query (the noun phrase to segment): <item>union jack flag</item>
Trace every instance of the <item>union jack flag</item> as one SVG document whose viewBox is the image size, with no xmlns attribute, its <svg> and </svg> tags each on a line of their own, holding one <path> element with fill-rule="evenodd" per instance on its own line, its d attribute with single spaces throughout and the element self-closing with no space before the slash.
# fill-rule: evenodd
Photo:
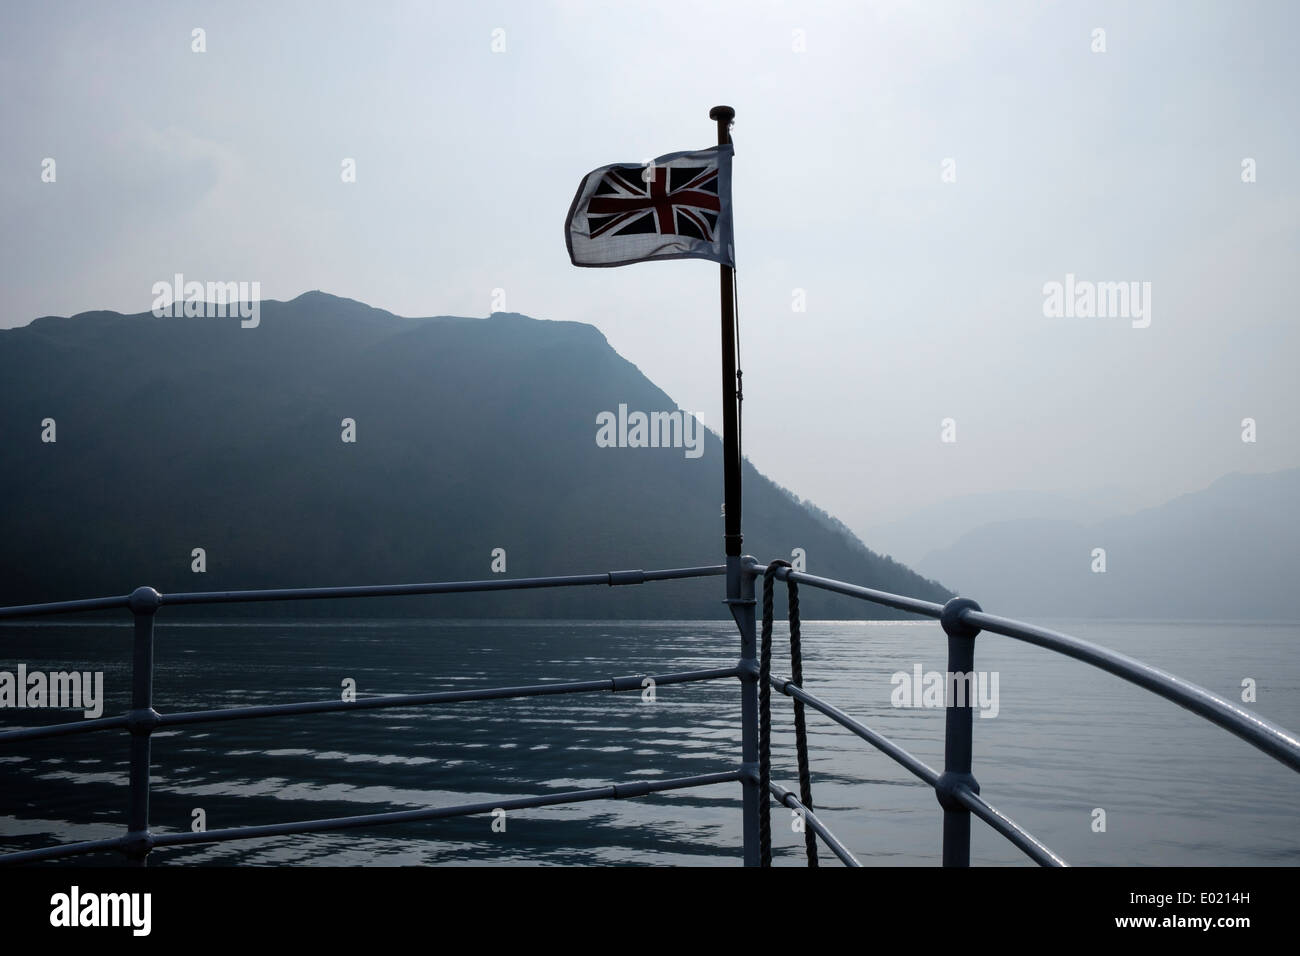
<svg viewBox="0 0 1300 956">
<path fill-rule="evenodd" d="M 621 164 L 602 167 L 584 177 L 566 218 L 566 240 L 574 266 L 615 266 L 658 259 L 703 258 L 734 266 L 730 194 L 732 146 L 728 144 L 700 151 L 672 153 L 641 165 Z"/>
</svg>

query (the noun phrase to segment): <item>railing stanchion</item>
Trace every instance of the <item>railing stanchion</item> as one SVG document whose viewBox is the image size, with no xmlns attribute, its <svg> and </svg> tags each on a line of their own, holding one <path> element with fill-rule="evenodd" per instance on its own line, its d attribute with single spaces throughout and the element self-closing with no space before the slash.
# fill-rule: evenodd
<svg viewBox="0 0 1300 956">
<path fill-rule="evenodd" d="M 149 587 L 140 587 L 131 594 L 129 606 L 134 616 L 134 630 L 132 664 L 132 702 L 127 725 L 131 734 L 129 776 L 129 800 L 127 841 L 123 849 L 132 865 L 145 866 L 152 844 L 149 828 L 151 737 L 159 716 L 152 706 L 152 689 L 154 646 L 154 617 L 161 600 L 157 591 Z"/>
<path fill-rule="evenodd" d="M 946 714 L 944 770 L 936 784 L 936 794 L 943 809 L 943 833 L 942 862 L 944 867 L 970 867 L 970 811 L 955 798 L 955 791 L 963 788 L 979 794 L 979 786 L 972 773 L 972 735 L 973 699 L 977 685 L 974 669 L 974 645 L 979 629 L 963 622 L 962 615 L 967 610 L 982 610 L 977 603 L 969 599 L 953 598 L 944 607 L 940 622 L 947 636 L 948 662 L 945 678 Z"/>
<path fill-rule="evenodd" d="M 760 800 L 769 800 L 769 793 L 759 791 L 758 717 L 758 683 L 759 665 L 756 633 L 754 576 L 743 569 L 745 564 L 755 560 L 747 555 L 742 557 L 727 556 L 728 594 L 739 594 L 738 598 L 729 598 L 728 603 L 741 635 L 741 651 L 738 666 L 741 685 L 743 831 L 744 866 L 760 866 L 759 825 Z"/>
</svg>

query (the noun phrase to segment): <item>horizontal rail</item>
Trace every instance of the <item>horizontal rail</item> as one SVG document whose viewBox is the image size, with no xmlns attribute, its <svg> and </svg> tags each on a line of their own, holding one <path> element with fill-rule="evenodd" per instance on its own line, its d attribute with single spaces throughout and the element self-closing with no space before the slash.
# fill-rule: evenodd
<svg viewBox="0 0 1300 956">
<path fill-rule="evenodd" d="M 741 780 L 741 771 L 735 770 L 661 780 L 615 784 L 542 796 L 501 799 L 444 807 L 303 821 L 210 831 L 167 833 L 149 836 L 152 847 L 176 846 L 365 827 L 481 814 L 500 809 L 508 811 L 599 800 L 628 798 L 666 791 L 713 785 Z"/>
<path fill-rule="evenodd" d="M 1295 734 L 1196 684 L 1099 645 L 1048 629 L 974 610 L 967 610 L 960 618 L 969 625 L 1061 653 L 1099 668 L 1166 698 L 1222 727 L 1295 770 L 1300 771 L 1300 741 Z"/>
<path fill-rule="evenodd" d="M 130 595 L 119 596 L 4 607 L 0 608 L 0 619 L 102 610 L 129 607 Z"/>
<path fill-rule="evenodd" d="M 954 797 L 969 810 L 984 821 L 1041 866 L 1050 867 L 1069 867 L 1067 862 L 1000 811 L 990 805 L 979 795 L 965 787 L 958 787 L 953 790 Z"/>
<path fill-rule="evenodd" d="M 602 585 L 621 586 L 680 579 L 723 575 L 727 569 L 720 565 L 646 571 L 634 570 L 546 577 L 384 585 L 170 593 L 158 596 L 160 605 L 170 606 L 395 596 L 477 592 Z M 131 595 L 7 607 L 0 608 L 0 619 L 78 612 L 131 606 Z"/>
<path fill-rule="evenodd" d="M 0 743 L 65 736 L 128 727 L 130 717 L 123 715 L 110 717 L 68 722 L 58 724 L 18 729 L 0 732 Z"/>
<path fill-rule="evenodd" d="M 0 855 L 0 865 L 40 862 L 97 852 L 116 850 L 123 850 L 130 842 L 128 835 L 119 837 L 39 848 Z"/>
<path fill-rule="evenodd" d="M 774 688 L 816 710 L 840 724 L 903 766 L 937 791 L 940 774 L 896 744 L 833 706 L 821 700 L 788 680 L 770 676 L 769 681 Z M 1066 862 L 1020 826 L 990 805 L 976 794 L 964 788 L 958 788 L 957 797 L 965 806 L 999 832 L 1034 860 L 1044 866 L 1066 866 Z"/>
<path fill-rule="evenodd" d="M 823 701 L 794 684 L 791 680 L 783 680 L 774 676 L 769 678 L 771 685 L 782 693 L 804 703 L 843 726 L 897 762 L 932 788 L 937 785 L 939 773 L 878 732 L 872 730 L 837 708 Z"/>
<path fill-rule="evenodd" d="M 656 686 L 705 681 L 739 676 L 738 668 L 734 667 L 693 671 L 662 675 L 629 676 L 577 682 L 541 684 L 511 687 L 362 698 L 354 701 L 334 700 L 220 709 L 160 715 L 158 725 L 165 726 L 284 715 L 416 706 L 434 704 L 608 691 L 619 692 L 642 689 L 645 679 L 653 680 Z"/>
<path fill-rule="evenodd" d="M 689 671 L 658 675 L 637 675 L 576 682 L 555 683 L 416 694 L 379 696 L 346 701 L 340 699 L 272 705 L 261 705 L 164 714 L 146 712 L 137 719 L 150 728 L 288 715 L 420 706 L 432 704 L 556 695 L 571 693 L 634 691 L 642 689 L 646 680 L 652 680 L 656 687 L 740 676 L 738 668 L 734 667 Z M 135 714 L 0 732 L 0 743 L 89 732 L 131 726 Z"/>
<path fill-rule="evenodd" d="M 735 770 L 652 781 L 640 781 L 531 797 L 497 799 L 453 806 L 369 814 L 204 831 L 151 834 L 129 834 L 125 837 L 17 852 L 0 856 L 0 864 L 31 862 L 125 847 L 142 842 L 150 848 L 189 845 L 349 829 L 490 813 L 496 810 L 516 810 L 608 799 L 630 798 L 665 791 L 707 786 L 741 780 L 741 771 Z"/>
<path fill-rule="evenodd" d="M 810 827 L 823 841 L 827 846 L 847 867 L 861 867 L 860 863 L 853 855 L 816 816 L 814 812 L 808 809 L 793 792 L 769 780 L 769 790 L 778 802 L 791 809 L 799 811 L 802 815 L 806 826 Z"/>
<path fill-rule="evenodd" d="M 919 599 L 877 590 L 809 574 L 778 564 L 775 574 L 776 578 L 803 584 L 901 610 L 938 619 L 942 615 L 943 605 Z M 752 576 L 763 575 L 766 566 L 754 560 L 744 564 L 744 571 Z"/>
</svg>

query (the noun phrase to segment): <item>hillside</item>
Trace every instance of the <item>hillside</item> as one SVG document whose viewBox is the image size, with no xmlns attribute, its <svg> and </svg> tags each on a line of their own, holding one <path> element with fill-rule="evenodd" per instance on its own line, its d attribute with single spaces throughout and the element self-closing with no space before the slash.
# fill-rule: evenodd
<svg viewBox="0 0 1300 956">
<path fill-rule="evenodd" d="M 101 312 L 38 319 L 25 327 L 0 332 L 0 439 L 6 452 L 0 487 L 4 508 L 0 603 L 11 604 L 122 593 L 144 583 L 168 591 L 491 578 L 492 549 L 506 549 L 506 577 L 721 563 L 721 445 L 709 432 L 698 458 L 679 448 L 597 447 L 597 417 L 601 412 L 675 410 L 675 404 L 589 326 L 499 313 L 487 318 L 405 318 L 322 293 L 308 293 L 289 302 L 263 301 L 257 328 L 241 328 L 238 318 L 169 318 Z M 527 617 L 724 618 L 720 579 L 630 588 L 258 606 L 251 613 Z M 744 464 L 746 550 L 768 560 L 804 547 L 811 571 L 942 601 L 949 592 L 868 548 L 837 524 Z M 892 613 L 827 594 L 806 601 L 808 617 L 886 617 Z M 194 548 L 205 549 L 206 571 L 191 571 Z M 355 420 L 355 442 L 342 441 L 343 419 Z M 54 419 L 56 442 L 41 441 L 45 419 Z"/>
</svg>

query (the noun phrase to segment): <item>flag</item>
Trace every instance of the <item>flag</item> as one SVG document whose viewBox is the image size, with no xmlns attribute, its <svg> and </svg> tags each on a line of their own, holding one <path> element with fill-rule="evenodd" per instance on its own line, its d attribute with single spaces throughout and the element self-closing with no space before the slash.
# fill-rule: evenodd
<svg viewBox="0 0 1300 956">
<path fill-rule="evenodd" d="M 733 232 L 731 206 L 731 163 L 734 146 L 727 144 L 703 150 L 671 153 L 644 164 L 620 164 L 601 167 L 583 177 L 565 222 L 566 242 L 574 266 L 609 267 L 662 259 L 703 258 L 734 267 Z"/>
</svg>

